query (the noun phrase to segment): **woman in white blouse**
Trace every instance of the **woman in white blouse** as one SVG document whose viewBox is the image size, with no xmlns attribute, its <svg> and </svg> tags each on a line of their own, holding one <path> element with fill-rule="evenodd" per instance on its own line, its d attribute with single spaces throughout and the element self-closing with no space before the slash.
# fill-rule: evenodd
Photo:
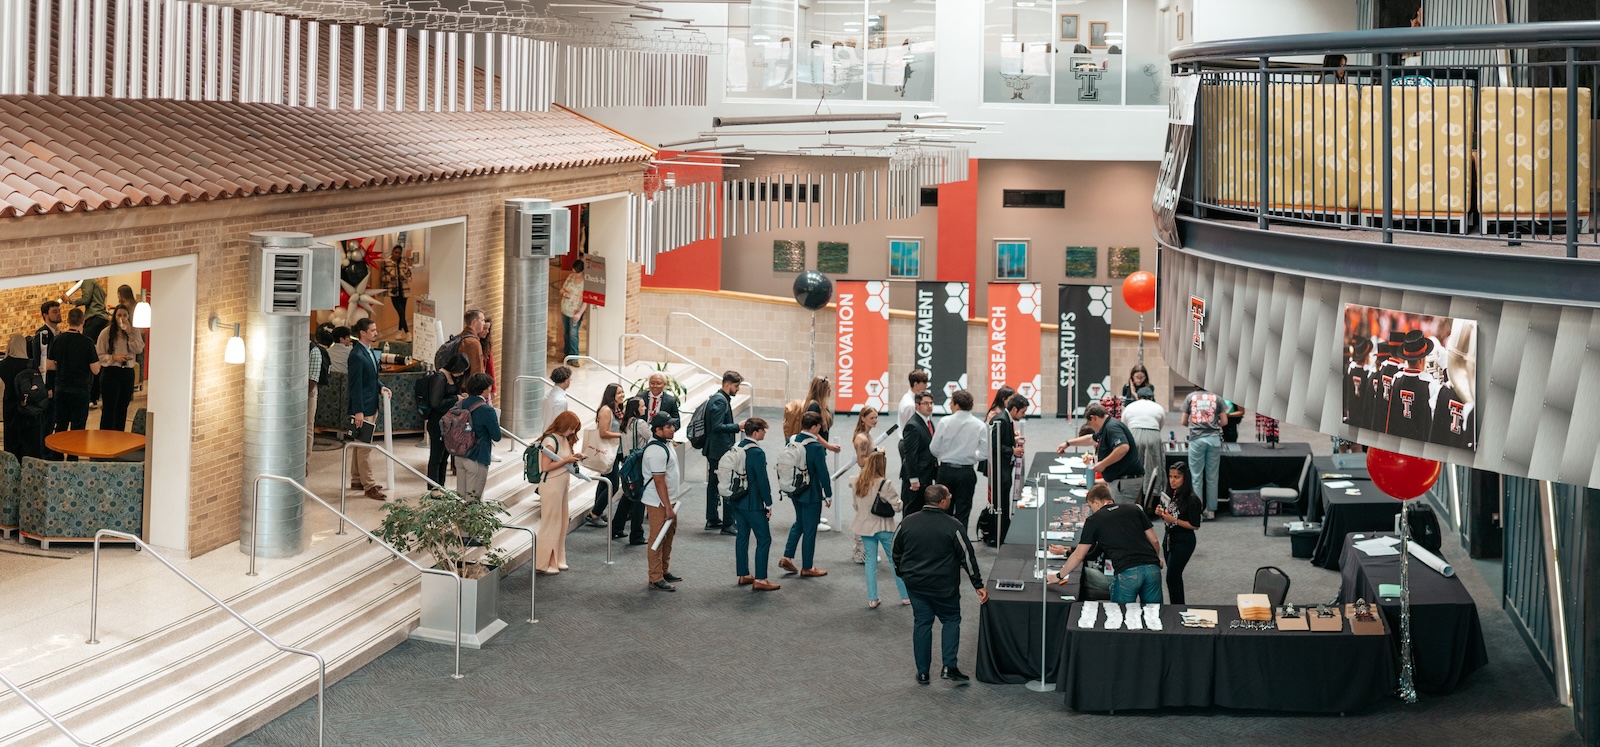
<svg viewBox="0 0 1600 747">
<path fill-rule="evenodd" d="M 869 608 L 877 609 L 880 604 L 877 586 L 877 564 L 880 545 L 890 573 L 894 579 L 902 605 L 910 605 L 909 595 L 903 582 L 895 573 L 891 551 L 895 525 L 894 515 L 883 517 L 873 514 L 871 510 L 875 500 L 881 496 L 898 514 L 902 504 L 891 481 L 886 478 L 886 457 L 882 451 L 874 451 L 866 457 L 860 473 L 854 483 L 854 517 L 851 527 L 853 533 L 861 538 L 863 544 L 867 590 Z"/>
</svg>

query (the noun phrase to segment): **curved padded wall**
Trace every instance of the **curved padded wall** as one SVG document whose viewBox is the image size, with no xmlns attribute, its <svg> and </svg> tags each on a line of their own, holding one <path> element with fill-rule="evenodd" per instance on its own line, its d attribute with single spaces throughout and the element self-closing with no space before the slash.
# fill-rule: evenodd
<svg viewBox="0 0 1600 747">
<path fill-rule="evenodd" d="M 1160 252 L 1162 344 L 1166 361 L 1181 376 L 1264 414 L 1367 445 L 1505 474 L 1600 488 L 1600 309 L 1496 300 L 1369 286 L 1227 263 L 1193 251 L 1165 247 Z M 1344 426 L 1342 422 L 1341 355 L 1344 335 L 1342 309 L 1348 303 L 1478 321 L 1479 447 L 1475 453 Z M 1203 348 L 1193 347 L 1188 312 L 1191 295 L 1206 300 Z"/>
</svg>

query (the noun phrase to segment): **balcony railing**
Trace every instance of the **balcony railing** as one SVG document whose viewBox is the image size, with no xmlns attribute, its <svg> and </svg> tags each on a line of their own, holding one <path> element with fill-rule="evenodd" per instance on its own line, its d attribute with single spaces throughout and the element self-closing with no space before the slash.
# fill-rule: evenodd
<svg viewBox="0 0 1600 747">
<path fill-rule="evenodd" d="M 1594 88 L 1600 67 L 1600 22 L 1582 22 L 1385 30 L 1245 39 L 1183 47 L 1171 53 L 1175 73 L 1200 76 L 1186 191 L 1191 215 L 1212 220 L 1252 220 L 1263 230 L 1340 229 L 1369 232 L 1380 241 L 1438 245 L 1448 236 L 1454 247 L 1600 258 L 1600 225 L 1594 221 L 1596 156 L 1600 154 Z"/>
</svg>

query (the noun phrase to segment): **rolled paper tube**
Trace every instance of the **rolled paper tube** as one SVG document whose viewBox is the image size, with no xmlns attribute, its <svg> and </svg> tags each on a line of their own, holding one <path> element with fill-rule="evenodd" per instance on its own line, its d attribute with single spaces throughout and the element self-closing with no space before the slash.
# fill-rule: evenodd
<svg viewBox="0 0 1600 747">
<path fill-rule="evenodd" d="M 1445 577 L 1454 577 L 1453 567 L 1440 557 L 1432 552 L 1421 546 L 1417 542 L 1413 541 L 1408 543 L 1410 555 Z"/>
</svg>

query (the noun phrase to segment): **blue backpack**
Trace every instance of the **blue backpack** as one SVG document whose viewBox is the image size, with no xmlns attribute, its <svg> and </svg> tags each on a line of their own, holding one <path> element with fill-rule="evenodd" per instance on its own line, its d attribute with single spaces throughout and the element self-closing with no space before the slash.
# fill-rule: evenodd
<svg viewBox="0 0 1600 747">
<path fill-rule="evenodd" d="M 644 446 L 629 453 L 622 463 L 621 468 L 621 475 L 622 489 L 630 498 L 636 498 L 643 494 L 645 479 L 643 471 L 643 454 L 652 445 L 661 445 L 665 450 L 666 444 L 658 439 L 653 439 Z"/>
</svg>

